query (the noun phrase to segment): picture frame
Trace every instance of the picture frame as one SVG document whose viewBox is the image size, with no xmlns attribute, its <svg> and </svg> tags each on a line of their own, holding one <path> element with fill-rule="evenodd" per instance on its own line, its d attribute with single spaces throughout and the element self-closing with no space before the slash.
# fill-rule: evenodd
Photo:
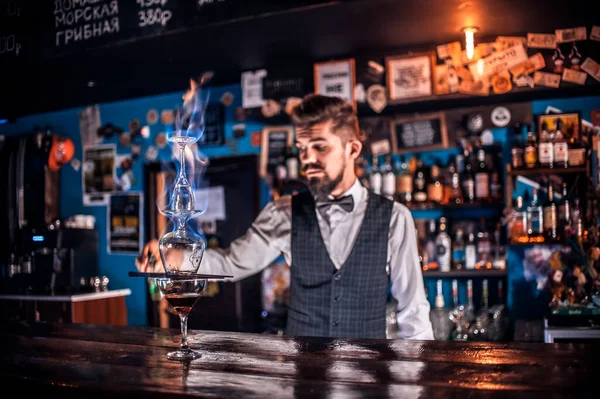
<svg viewBox="0 0 600 399">
<path fill-rule="evenodd" d="M 109 203 L 106 208 L 107 216 L 107 252 L 110 254 L 138 254 L 142 251 L 143 245 L 144 219 L 144 197 L 143 192 L 135 191 L 130 191 L 126 192 L 117 192 L 110 194 Z"/>
<path fill-rule="evenodd" d="M 398 154 L 436 150 L 448 148 L 448 135 L 446 119 L 446 114 L 443 112 L 436 112 L 432 113 L 420 114 L 410 117 L 404 116 L 393 118 L 390 123 L 390 140 L 392 144 L 393 153 Z"/>
<path fill-rule="evenodd" d="M 259 174 L 262 179 L 273 173 L 277 164 L 283 164 L 286 149 L 292 145 L 293 145 L 294 135 L 294 128 L 290 125 L 283 125 L 279 126 L 271 126 L 263 128 L 261 134 L 261 144 L 260 159 Z"/>
<path fill-rule="evenodd" d="M 539 138 L 542 131 L 542 126 L 545 121 L 549 131 L 555 130 L 557 122 L 560 118 L 563 121 L 564 131 L 571 133 L 575 131 L 577 132 L 576 139 L 581 139 L 581 112 L 562 112 L 558 113 L 542 114 L 538 116 L 538 125 L 537 123 L 538 136 Z"/>
<path fill-rule="evenodd" d="M 81 175 L 83 198 L 83 204 L 86 206 L 104 206 L 108 205 L 111 194 L 117 191 L 116 185 L 117 177 L 116 144 L 102 144 L 84 148 L 83 151 L 82 171 Z"/>
<path fill-rule="evenodd" d="M 435 52 L 432 51 L 405 55 L 389 56 L 385 58 L 386 70 L 386 82 L 389 93 L 390 103 L 400 103 L 408 100 L 431 97 L 435 95 L 436 67 L 435 69 L 436 59 Z"/>
<path fill-rule="evenodd" d="M 315 63 L 313 68 L 314 70 L 314 90 L 315 94 L 340 97 L 352 105 L 356 111 L 357 103 L 355 94 L 356 78 L 355 58 L 349 58 L 340 60 Z"/>
</svg>

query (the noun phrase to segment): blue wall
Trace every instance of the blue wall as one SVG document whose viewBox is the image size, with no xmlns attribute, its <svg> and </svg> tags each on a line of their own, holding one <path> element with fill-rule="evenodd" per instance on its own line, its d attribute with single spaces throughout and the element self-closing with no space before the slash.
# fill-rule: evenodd
<svg viewBox="0 0 600 399">
<path fill-rule="evenodd" d="M 68 164 L 61 169 L 61 198 L 60 215 L 63 220 L 75 214 L 90 214 L 96 216 L 96 226 L 100 233 L 100 254 L 99 263 L 100 273 L 109 277 L 111 289 L 129 287 L 133 294 L 127 298 L 128 320 L 131 325 L 144 325 L 146 321 L 146 305 L 145 301 L 146 283 L 144 279 L 132 279 L 127 276 L 128 271 L 135 270 L 134 255 L 107 254 L 107 241 L 105 232 L 107 227 L 106 207 L 87 207 L 83 205 L 82 194 L 81 171 L 76 171 Z M 165 109 L 171 109 L 181 104 L 182 92 L 99 105 L 102 124 L 110 122 L 126 130 L 130 120 L 138 119 L 142 125 L 146 125 L 146 115 L 149 109 L 156 109 L 159 113 Z M 34 126 L 50 125 L 55 133 L 70 137 L 76 146 L 75 158 L 82 160 L 82 153 L 78 114 L 83 108 L 72 109 L 20 118 L 16 123 L 0 125 L 0 134 L 13 135 L 31 132 Z M 547 106 L 551 105 L 564 111 L 580 111 L 584 119 L 590 120 L 590 111 L 600 108 L 600 96 L 568 99 L 536 101 L 532 103 L 532 110 L 535 115 L 545 112 Z M 525 281 L 523 275 L 522 250 L 509 249 L 508 269 L 509 271 L 507 293 L 510 307 L 512 305 L 511 288 L 518 284 L 530 288 L 533 299 L 538 295 L 534 282 Z M 211 89 L 211 102 L 219 101 L 224 92 L 231 92 L 234 96 L 234 103 L 226 109 L 226 139 L 233 137 L 232 127 L 236 122 L 234 116 L 235 108 L 241 105 L 241 89 L 239 85 Z M 130 190 L 135 191 L 144 189 L 143 172 L 144 154 L 149 146 L 154 145 L 155 135 L 166 130 L 160 122 L 150 126 L 152 137 L 142 140 L 142 154 L 133 167 L 133 174 L 137 179 Z M 238 140 L 237 154 L 259 153 L 260 148 L 250 146 L 250 132 L 262 129 L 261 124 L 246 122 L 246 136 Z M 235 155 L 226 145 L 217 147 L 201 147 L 201 151 L 210 157 Z M 429 163 L 436 157 L 445 162 L 451 155 L 456 154 L 458 150 L 447 150 L 423 154 L 424 163 Z M 495 129 L 493 133 L 497 141 L 504 144 L 504 160 L 510 153 L 506 129 Z M 451 304 L 451 279 L 445 279 L 444 288 L 447 304 Z M 435 279 L 428 279 L 427 283 L 429 298 L 432 303 L 435 295 Z M 438 218 L 439 214 L 434 211 L 424 211 L 414 215 L 419 218 Z M 466 290 L 465 281 L 460 281 L 459 294 L 462 303 L 466 302 Z M 168 147 L 160 151 L 159 159 L 170 159 L 171 152 Z M 123 148 L 117 145 L 117 154 L 129 154 L 129 147 Z M 117 143 L 118 139 L 114 137 L 105 143 Z M 263 203 L 269 198 L 263 195 Z M 495 285 L 491 285 L 490 290 L 495 289 Z"/>
<path fill-rule="evenodd" d="M 83 204 L 81 170 L 76 171 L 68 164 L 61 169 L 60 210 L 61 220 L 76 214 L 87 214 L 95 216 L 99 237 L 100 252 L 99 257 L 99 273 L 109 276 L 111 289 L 130 288 L 133 294 L 127 297 L 128 317 L 129 325 L 146 325 L 146 280 L 127 277 L 127 273 L 135 269 L 135 255 L 108 254 L 107 249 L 107 210 L 105 206 L 90 207 Z M 171 110 L 180 105 L 183 92 L 104 104 L 99 104 L 102 125 L 109 122 L 127 131 L 130 119 L 138 119 L 142 125 L 146 125 L 146 115 L 149 109 L 156 109 L 159 113 L 163 110 Z M 17 135 L 33 131 L 34 126 L 42 127 L 49 125 L 54 133 L 72 138 L 75 145 L 75 158 L 82 160 L 82 150 L 78 114 L 84 108 L 75 108 L 61 111 L 24 117 L 11 124 L 0 125 L 0 134 Z M 226 124 L 225 131 L 226 139 L 233 136 L 233 126 L 237 123 L 234 118 L 235 108 L 241 105 L 241 89 L 239 85 L 222 87 L 211 89 L 211 102 L 219 102 L 223 93 L 230 92 L 234 95 L 234 103 L 226 108 Z M 136 180 L 130 191 L 142 191 L 144 186 L 143 175 L 144 154 L 149 146 L 154 145 L 156 135 L 166 130 L 159 120 L 158 124 L 150 125 L 151 137 L 140 141 L 142 148 L 142 154 L 135 163 L 132 170 Z M 250 132 L 262 129 L 260 124 L 246 122 L 246 136 L 238 140 L 237 154 L 259 153 L 260 147 L 250 146 Z M 200 151 L 211 158 L 235 154 L 226 146 L 201 146 Z M 119 147 L 117 136 L 110 139 L 105 139 L 104 143 L 117 144 L 117 154 L 130 154 L 130 147 Z M 166 160 L 171 159 L 170 146 L 159 151 L 159 159 Z"/>
<path fill-rule="evenodd" d="M 538 290 L 536 281 L 525 278 L 523 262 L 525 251 L 534 246 L 518 247 L 508 246 L 507 251 L 507 269 L 508 273 L 504 287 L 507 304 L 513 315 L 519 318 L 539 318 L 547 308 L 549 298 L 546 293 Z M 565 112 L 580 112 L 581 118 L 591 122 L 591 110 L 600 109 L 600 96 L 575 98 L 542 100 L 532 102 L 531 106 L 534 117 L 534 124 L 531 128 L 537 132 L 536 116 L 546 113 L 547 106 L 551 106 Z M 509 130 L 505 128 L 492 129 L 496 143 L 502 143 L 503 149 L 503 161 L 510 162 L 510 140 L 508 136 Z M 426 164 L 430 164 L 435 156 L 445 163 L 450 155 L 458 153 L 457 149 L 426 153 L 421 156 Z M 433 306 L 436 293 L 436 282 L 438 278 L 429 277 L 424 280 L 428 291 L 428 298 Z M 443 278 L 443 286 L 444 298 L 446 306 L 452 306 L 451 285 L 452 278 Z M 441 211 L 433 210 L 412 212 L 415 218 L 438 219 L 441 215 Z M 466 279 L 458 279 L 459 287 L 459 303 L 466 303 L 467 299 Z M 490 296 L 496 289 L 497 278 L 489 278 Z M 481 290 L 481 278 L 473 278 L 475 292 Z M 486 209 L 479 209 L 479 216 L 486 216 Z M 461 212 L 469 212 L 469 216 L 473 217 L 472 210 Z M 460 213 L 455 213 L 455 217 L 460 217 Z M 504 182 L 506 185 L 506 179 L 504 175 Z M 480 306 L 476 301 L 475 305 Z"/>
</svg>

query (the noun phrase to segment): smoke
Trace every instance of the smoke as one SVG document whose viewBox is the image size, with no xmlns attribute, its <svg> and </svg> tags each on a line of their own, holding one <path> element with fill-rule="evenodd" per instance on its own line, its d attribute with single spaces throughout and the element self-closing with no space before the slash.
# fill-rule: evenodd
<svg viewBox="0 0 600 399">
<path fill-rule="evenodd" d="M 161 177 L 157 183 L 157 192 L 162 192 L 157 201 L 157 207 L 160 213 L 170 219 L 173 223 L 172 228 L 175 228 L 177 218 L 183 215 L 194 224 L 193 219 L 206 211 L 208 205 L 206 191 L 201 189 L 207 187 L 208 183 L 203 179 L 209 164 L 209 158 L 199 150 L 198 143 L 204 134 L 206 109 L 210 98 L 209 84 L 213 73 L 205 73 L 197 80 L 190 79 L 190 87 L 183 96 L 183 104 L 174 109 L 175 124 L 167 127 L 167 140 L 171 149 L 171 161 L 162 164 Z M 168 226 L 166 230 L 172 230 Z"/>
</svg>

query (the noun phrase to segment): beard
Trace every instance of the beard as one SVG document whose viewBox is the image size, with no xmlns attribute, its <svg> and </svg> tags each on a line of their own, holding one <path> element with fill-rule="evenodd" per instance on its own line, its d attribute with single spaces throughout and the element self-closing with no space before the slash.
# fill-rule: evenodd
<svg viewBox="0 0 600 399">
<path fill-rule="evenodd" d="M 343 179 L 345 167 L 345 163 L 344 161 L 341 169 L 337 176 L 332 179 L 325 174 L 321 177 L 312 177 L 308 179 L 308 187 L 313 196 L 321 198 L 325 198 L 330 195 L 333 190 L 340 184 Z M 323 167 L 319 165 L 307 165 L 303 168 L 306 172 L 307 169 L 315 169 L 324 171 Z"/>
</svg>

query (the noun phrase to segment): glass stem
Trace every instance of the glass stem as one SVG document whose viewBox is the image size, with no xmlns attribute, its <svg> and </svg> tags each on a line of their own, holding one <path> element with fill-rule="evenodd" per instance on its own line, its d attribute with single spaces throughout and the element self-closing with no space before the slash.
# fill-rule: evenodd
<svg viewBox="0 0 600 399">
<path fill-rule="evenodd" d="M 181 329 L 182 336 L 181 340 L 180 349 L 185 350 L 189 349 L 187 342 L 187 324 L 188 316 L 187 314 L 185 315 L 180 315 Z"/>
<path fill-rule="evenodd" d="M 180 176 L 186 179 L 185 162 L 185 151 L 186 145 L 184 144 L 180 144 Z"/>
</svg>

